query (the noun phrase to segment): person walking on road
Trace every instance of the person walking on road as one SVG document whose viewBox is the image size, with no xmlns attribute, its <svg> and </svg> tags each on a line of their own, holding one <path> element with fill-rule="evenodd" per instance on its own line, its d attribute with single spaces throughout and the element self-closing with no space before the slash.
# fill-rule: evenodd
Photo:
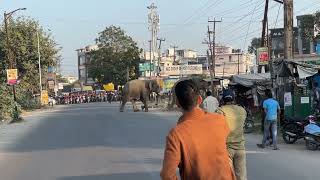
<svg viewBox="0 0 320 180">
<path fill-rule="evenodd" d="M 221 108 L 218 109 L 218 112 L 224 115 L 226 119 L 230 129 L 230 133 L 227 139 L 227 146 L 229 153 L 229 155 L 233 163 L 234 170 L 237 180 L 247 180 L 246 162 L 245 141 L 243 128 L 246 118 L 247 114 L 245 109 L 240 106 L 235 104 L 234 92 L 231 90 L 225 90 L 222 97 L 224 104 Z"/>
<path fill-rule="evenodd" d="M 267 89 L 269 90 L 266 90 L 266 96 L 269 98 L 263 102 L 263 106 L 265 114 L 266 114 L 264 124 L 264 133 L 263 137 L 262 144 L 258 144 L 256 145 L 260 148 L 265 148 L 268 136 L 269 136 L 270 128 L 271 126 L 272 136 L 272 140 L 274 148 L 274 150 L 279 150 L 279 148 L 277 146 L 277 124 L 278 114 L 280 114 L 280 107 L 278 101 L 277 101 L 273 98 L 271 90 Z"/>
<path fill-rule="evenodd" d="M 177 106 L 182 110 L 183 114 L 180 118 L 175 128 L 170 131 L 167 137 L 162 170 L 160 174 L 163 180 L 174 180 L 178 179 L 176 172 L 177 166 L 179 169 L 181 180 L 189 179 L 206 180 L 235 180 L 232 165 L 227 151 L 226 142 L 229 131 L 227 123 L 223 115 L 215 113 L 209 113 L 202 110 L 199 106 L 202 101 L 198 88 L 192 80 L 185 80 L 178 83 L 175 88 L 177 102 L 176 102 Z"/>
<path fill-rule="evenodd" d="M 218 108 L 219 104 L 218 100 L 214 97 L 213 97 L 211 92 L 209 91 L 206 92 L 207 97 L 206 98 L 203 102 L 203 107 L 205 111 L 209 112 L 213 113 L 211 112 L 216 112 L 217 108 Z"/>
</svg>

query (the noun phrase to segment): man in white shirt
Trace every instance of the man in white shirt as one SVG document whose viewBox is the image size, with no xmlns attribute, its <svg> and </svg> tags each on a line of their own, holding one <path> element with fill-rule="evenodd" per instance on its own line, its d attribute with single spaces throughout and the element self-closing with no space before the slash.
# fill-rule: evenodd
<svg viewBox="0 0 320 180">
<path fill-rule="evenodd" d="M 212 112 L 210 113 L 216 112 L 217 108 L 218 108 L 219 104 L 218 100 L 214 97 L 213 97 L 211 92 L 209 91 L 206 92 L 207 97 L 206 98 L 203 102 L 203 109 L 208 112 Z"/>
</svg>

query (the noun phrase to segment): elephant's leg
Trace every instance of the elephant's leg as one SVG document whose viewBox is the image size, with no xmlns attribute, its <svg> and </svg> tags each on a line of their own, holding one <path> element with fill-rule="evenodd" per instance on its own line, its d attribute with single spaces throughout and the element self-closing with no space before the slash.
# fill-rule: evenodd
<svg viewBox="0 0 320 180">
<path fill-rule="evenodd" d="M 123 112 L 124 110 L 125 104 L 127 103 L 128 99 L 126 98 L 122 98 L 122 102 L 120 108 L 120 112 Z"/>
<path fill-rule="evenodd" d="M 136 102 L 135 104 L 136 100 L 134 99 L 132 99 L 131 102 L 132 103 L 134 112 L 138 112 L 139 110 L 137 107 Z"/>
<path fill-rule="evenodd" d="M 148 101 L 147 97 L 149 96 L 146 95 L 144 95 L 140 98 L 144 105 L 144 108 L 145 112 L 148 112 Z"/>
</svg>

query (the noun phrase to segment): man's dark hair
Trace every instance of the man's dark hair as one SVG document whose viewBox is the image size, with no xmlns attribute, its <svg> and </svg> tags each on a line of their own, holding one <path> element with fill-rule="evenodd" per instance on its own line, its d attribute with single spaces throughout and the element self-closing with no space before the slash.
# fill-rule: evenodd
<svg viewBox="0 0 320 180">
<path fill-rule="evenodd" d="M 212 95 L 211 91 L 207 91 L 206 94 L 207 96 L 211 96 Z"/>
<path fill-rule="evenodd" d="M 199 90 L 196 84 L 193 80 L 184 80 L 179 82 L 178 82 L 175 87 L 175 91 L 176 97 L 183 110 L 188 111 L 192 110 L 197 104 L 197 99 L 200 93 L 199 94 Z"/>
<path fill-rule="evenodd" d="M 265 92 L 266 96 L 269 98 L 273 98 L 272 91 L 269 89 L 268 88 Z"/>
</svg>

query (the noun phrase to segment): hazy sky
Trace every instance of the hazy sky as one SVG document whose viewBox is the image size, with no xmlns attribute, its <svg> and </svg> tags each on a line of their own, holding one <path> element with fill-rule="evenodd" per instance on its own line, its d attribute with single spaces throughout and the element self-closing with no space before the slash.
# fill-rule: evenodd
<svg viewBox="0 0 320 180">
<path fill-rule="evenodd" d="M 139 43 L 141 48 L 148 49 L 147 41 L 151 38 L 148 30 L 147 17 L 148 11 L 147 6 L 154 2 L 158 7 L 158 12 L 160 15 L 160 32 L 159 37 L 167 39 L 163 44 L 163 48 L 167 48 L 171 45 L 176 45 L 180 48 L 191 48 L 197 50 L 199 54 L 205 54 L 206 45 L 202 44 L 206 36 L 208 17 L 222 18 L 223 22 L 217 24 L 217 42 L 219 43 L 246 50 L 249 43 L 252 37 L 260 36 L 261 32 L 261 21 L 263 16 L 264 4 L 265 0 L 153 0 L 90 0 L 86 1 L 82 0 L 0 0 L 0 12 L 13 10 L 17 8 L 24 7 L 28 10 L 17 13 L 15 16 L 29 16 L 38 20 L 45 29 L 50 29 L 56 41 L 63 49 L 61 53 L 63 57 L 62 70 L 64 74 L 77 75 L 77 62 L 76 49 L 83 47 L 89 44 L 93 44 L 98 32 L 102 31 L 106 26 L 115 25 L 120 26 Z M 320 0 L 294 0 L 294 16 L 314 12 L 320 8 Z M 269 24 L 269 28 L 278 27 L 282 26 L 283 22 L 283 7 L 271 0 L 270 5 Z M 278 19 L 277 18 L 279 7 L 280 7 Z"/>
</svg>

